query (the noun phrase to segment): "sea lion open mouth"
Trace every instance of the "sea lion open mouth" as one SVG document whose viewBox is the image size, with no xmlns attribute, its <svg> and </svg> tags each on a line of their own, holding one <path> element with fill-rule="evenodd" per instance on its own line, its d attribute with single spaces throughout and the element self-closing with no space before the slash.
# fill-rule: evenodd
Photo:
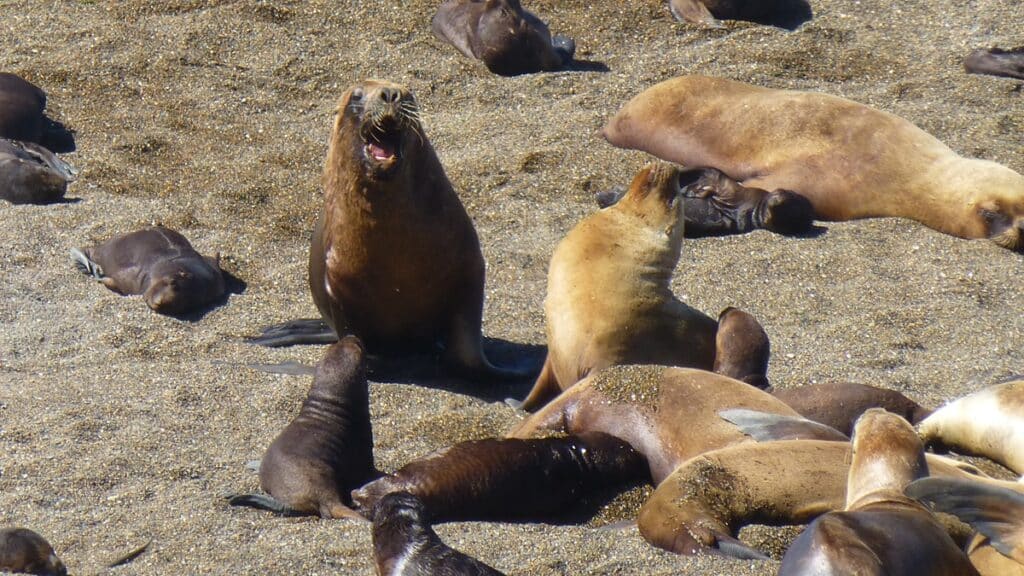
<svg viewBox="0 0 1024 576">
<path fill-rule="evenodd" d="M 367 123 L 363 131 L 362 137 L 364 144 L 363 150 L 365 159 L 371 168 L 379 174 L 388 173 L 396 169 L 402 157 L 402 141 L 403 131 L 401 123 L 390 115 L 382 119 Z"/>
</svg>

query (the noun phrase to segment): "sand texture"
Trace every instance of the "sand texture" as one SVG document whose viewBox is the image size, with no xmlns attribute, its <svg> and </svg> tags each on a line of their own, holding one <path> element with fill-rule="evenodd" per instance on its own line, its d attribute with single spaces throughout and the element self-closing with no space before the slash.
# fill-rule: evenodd
<svg viewBox="0 0 1024 576">
<path fill-rule="evenodd" d="M 439 0 L 80 0 L 0 0 L 0 70 L 18 73 L 49 91 L 49 112 L 77 131 L 78 152 L 64 157 L 81 171 L 68 193 L 79 202 L 47 206 L 0 205 L 0 269 L 0 524 L 32 527 L 50 540 L 74 574 L 373 574 L 369 527 L 355 522 L 290 519 L 224 505 L 223 494 L 257 489 L 258 477 L 246 468 L 294 415 L 309 386 L 309 377 L 268 374 L 243 367 L 247 362 L 317 362 L 323 348 L 259 349 L 242 340 L 267 324 L 315 314 L 306 283 L 308 240 L 321 199 L 319 180 L 333 111 L 344 88 L 365 77 L 406 83 L 416 94 L 427 133 L 477 227 L 488 265 L 484 325 L 490 355 L 499 361 L 541 359 L 544 340 L 543 302 L 548 259 L 560 238 L 595 206 L 593 192 L 628 183 L 649 156 L 610 147 L 597 132 L 628 98 L 659 81 L 690 72 L 716 75 L 772 87 L 817 90 L 853 99 L 905 117 L 963 154 L 994 160 L 1024 172 L 1024 94 L 1019 81 L 964 74 L 960 60 L 974 47 L 1024 45 L 1024 5 L 1018 0 L 811 0 L 814 18 L 794 32 L 736 21 L 714 30 L 676 23 L 660 0 L 536 0 L 526 3 L 558 32 L 576 37 L 579 58 L 608 68 L 500 78 L 433 37 L 428 25 Z M 827 224 L 819 236 L 792 239 L 766 232 L 686 242 L 672 287 L 681 299 L 714 317 L 724 306 L 740 306 L 760 319 L 772 339 L 771 381 L 779 387 L 842 379 L 892 387 L 933 406 L 1024 370 L 1024 257 L 987 242 L 955 239 L 902 219 Z M 647 545 L 635 531 L 552 524 L 452 523 L 436 527 L 446 542 L 509 574 L 773 574 L 778 563 L 675 557 Z M 524 396 L 530 385 L 467 384 L 438 377 L 429 364 L 394 362 L 372 374 L 371 403 L 377 464 L 385 472 L 454 441 L 500 435 L 522 416 L 499 400 Z M 224 264 L 248 286 L 196 322 L 152 314 L 139 297 L 120 297 L 74 270 L 67 251 L 156 222 L 181 230 L 202 253 L 221 252 Z M 777 556 L 796 531 L 763 529 L 748 537 Z M 130 565 L 108 571 L 104 563 L 150 539 L 150 548 Z M 637 497 L 604 514 L 609 521 L 636 513 Z"/>
</svg>

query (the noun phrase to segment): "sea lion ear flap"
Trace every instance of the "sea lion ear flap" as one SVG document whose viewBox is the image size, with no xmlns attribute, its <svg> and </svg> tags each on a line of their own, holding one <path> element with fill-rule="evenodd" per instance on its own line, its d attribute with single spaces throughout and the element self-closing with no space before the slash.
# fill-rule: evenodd
<svg viewBox="0 0 1024 576">
<path fill-rule="evenodd" d="M 743 433 L 760 442 L 787 440 L 804 439 L 838 441 L 849 441 L 848 437 L 834 428 L 797 416 L 786 416 L 739 408 L 734 408 L 718 412 L 719 417 L 735 425 Z"/>
<path fill-rule="evenodd" d="M 706 25 L 710 27 L 721 28 L 723 26 L 710 12 L 701 0 L 670 0 L 670 11 L 677 20 Z"/>
<path fill-rule="evenodd" d="M 998 552 L 1024 565 L 1024 495 L 1003 487 L 986 485 L 981 483 L 963 479 L 928 477 L 910 483 L 903 491 L 907 496 L 932 505 L 936 511 L 954 515 L 988 538 Z"/>
</svg>

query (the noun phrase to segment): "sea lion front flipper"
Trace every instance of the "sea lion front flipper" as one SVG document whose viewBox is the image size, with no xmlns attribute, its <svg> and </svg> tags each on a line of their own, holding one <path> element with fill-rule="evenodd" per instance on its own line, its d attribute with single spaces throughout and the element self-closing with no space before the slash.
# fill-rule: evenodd
<svg viewBox="0 0 1024 576">
<path fill-rule="evenodd" d="M 89 275 L 101 282 L 105 275 L 101 267 L 95 262 L 88 258 L 84 252 L 77 248 L 72 247 L 69 252 L 74 264 L 78 270 L 85 274 Z"/>
<path fill-rule="evenodd" d="M 338 341 L 337 333 L 321 318 L 314 319 L 297 319 L 269 326 L 263 329 L 260 335 L 245 339 L 250 343 L 267 347 L 282 347 L 303 344 L 330 344 Z"/>
<path fill-rule="evenodd" d="M 323 503 L 320 507 L 320 517 L 327 519 L 354 519 L 362 521 L 367 521 L 362 515 L 338 501 Z"/>
<path fill-rule="evenodd" d="M 721 418 L 735 425 L 745 434 L 760 442 L 803 439 L 814 440 L 849 441 L 848 437 L 837 430 L 828 426 L 797 416 L 786 416 L 739 408 L 722 410 L 718 413 Z"/>
<path fill-rule="evenodd" d="M 685 21 L 697 24 L 702 24 L 710 27 L 721 28 L 723 26 L 710 12 L 701 0 L 670 0 L 670 11 L 675 18 L 680 21 Z"/>
<path fill-rule="evenodd" d="M 731 536 L 719 533 L 715 533 L 717 544 L 717 548 L 723 555 L 742 560 L 768 560 L 771 558 L 762 552 L 747 545 L 741 541 Z"/>
<path fill-rule="evenodd" d="M 959 479 L 928 477 L 912 482 L 905 488 L 904 493 L 914 499 L 932 504 L 937 511 L 954 515 L 988 538 L 993 547 L 1002 554 L 1024 565 L 1024 495 L 1005 488 Z"/>
<path fill-rule="evenodd" d="M 229 505 L 234 506 L 244 506 L 273 512 L 279 515 L 288 517 L 295 516 L 304 516 L 308 514 L 296 510 L 280 502 L 269 495 L 261 494 L 234 494 L 227 497 Z"/>
</svg>

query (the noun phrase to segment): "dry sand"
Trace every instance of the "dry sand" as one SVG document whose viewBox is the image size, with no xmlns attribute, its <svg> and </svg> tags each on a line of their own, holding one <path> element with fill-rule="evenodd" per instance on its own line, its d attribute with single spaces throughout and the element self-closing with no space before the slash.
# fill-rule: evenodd
<svg viewBox="0 0 1024 576">
<path fill-rule="evenodd" d="M 237 366 L 244 362 L 317 361 L 322 348 L 258 349 L 241 341 L 267 323 L 315 315 L 306 287 L 307 240 L 320 201 L 319 176 L 335 99 L 354 80 L 376 76 L 409 84 L 418 97 L 426 130 L 478 228 L 488 266 L 485 329 L 497 358 L 538 358 L 544 337 L 542 304 L 547 261 L 557 241 L 594 206 L 593 191 L 626 183 L 648 157 L 607 146 L 596 133 L 625 100 L 657 81 L 686 73 L 718 75 L 772 87 L 817 90 L 844 96 L 904 116 L 964 154 L 996 160 L 1024 172 L 1024 94 L 1018 81 L 963 74 L 960 60 L 972 47 L 1024 45 L 1024 7 L 1019 0 L 811 0 L 815 18 L 795 32 L 738 22 L 714 31 L 674 22 L 660 0 L 535 0 L 527 5 L 578 42 L 578 58 L 606 64 L 609 72 L 569 72 L 500 79 L 432 37 L 428 25 L 438 0 L 374 1 L 141 0 L 99 1 L 0 0 L 0 70 L 19 73 L 49 91 L 51 113 L 77 130 L 78 152 L 66 158 L 82 171 L 68 194 L 81 202 L 43 207 L 2 205 L 0 315 L 0 524 L 32 527 L 49 538 L 74 574 L 105 573 L 104 563 L 150 538 L 151 548 L 132 564 L 109 572 L 129 574 L 372 574 L 369 529 L 356 523 L 285 519 L 223 505 L 223 493 L 257 488 L 257 477 L 245 468 L 293 415 L 307 390 L 309 378 L 266 374 Z M 766 233 L 686 242 L 673 287 L 681 298 L 711 315 L 732 304 L 758 316 L 772 337 L 771 379 L 781 387 L 842 378 L 895 388 L 934 405 L 1023 370 L 1024 258 L 985 241 L 961 241 L 907 221 L 883 219 L 830 225 L 819 237 L 793 239 Z M 139 298 L 120 298 L 74 270 L 67 249 L 155 222 L 178 228 L 203 252 L 222 251 L 227 267 L 249 286 L 195 323 L 152 314 Z M 609 531 L 577 526 L 465 523 L 437 527 L 445 541 L 510 574 L 771 574 L 777 564 L 679 558 L 651 548 L 633 530 Z M 520 417 L 496 399 L 524 395 L 530 383 L 509 387 L 450 383 L 399 364 L 395 377 L 375 376 L 371 394 L 377 463 L 384 471 L 457 440 L 499 435 Z M 778 554 L 794 530 L 769 530 L 753 535 Z"/>
</svg>

